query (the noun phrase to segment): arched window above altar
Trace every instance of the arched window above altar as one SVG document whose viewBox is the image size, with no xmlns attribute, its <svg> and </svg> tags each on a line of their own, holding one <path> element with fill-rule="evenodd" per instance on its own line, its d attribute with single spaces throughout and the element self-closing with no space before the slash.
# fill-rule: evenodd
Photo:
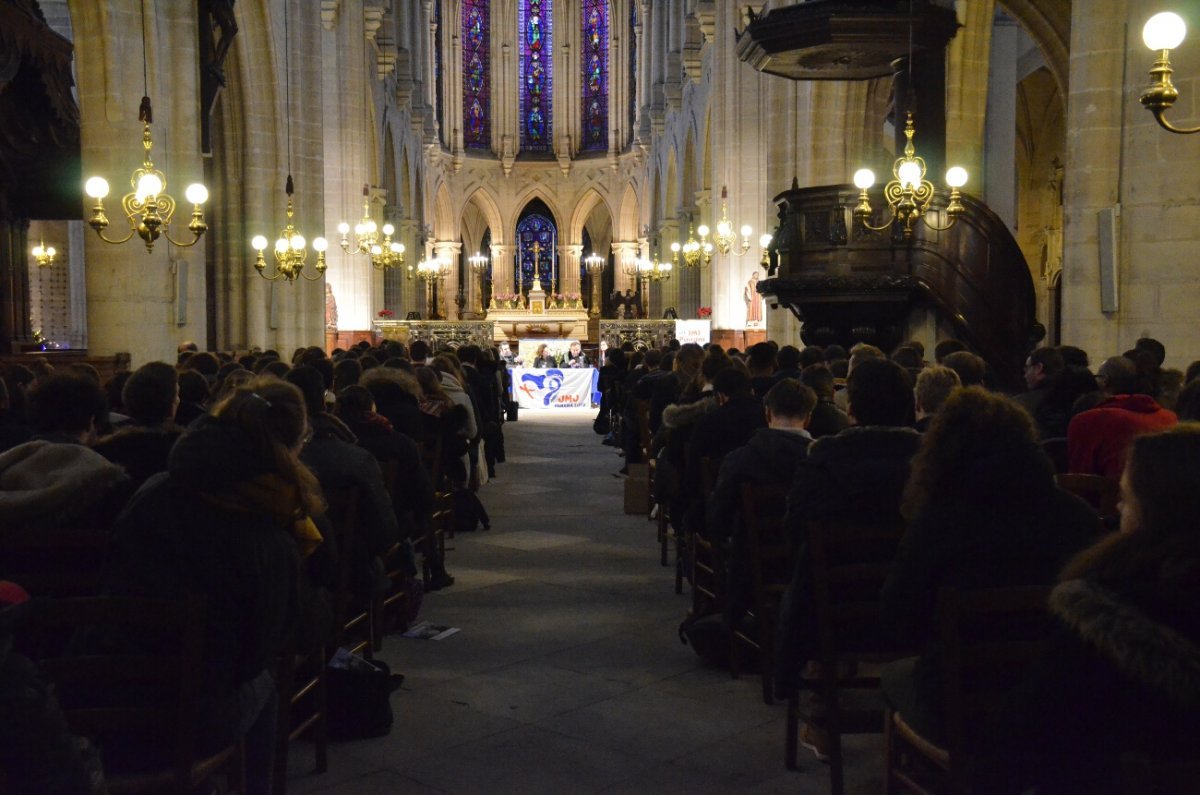
<svg viewBox="0 0 1200 795">
<path fill-rule="evenodd" d="M 583 0 L 581 41 L 582 87 L 581 95 L 583 131 L 582 149 L 586 151 L 605 151 L 608 147 L 608 60 L 609 38 L 608 0 Z"/>
<path fill-rule="evenodd" d="M 553 152 L 553 126 L 552 121 L 553 99 L 553 13 L 552 0 L 520 0 L 518 8 L 519 72 L 520 89 L 521 149 L 527 152 Z"/>
<path fill-rule="evenodd" d="M 520 281 L 519 289 L 523 292 L 528 291 L 534 284 L 535 267 L 540 282 L 547 292 L 554 292 L 554 284 L 558 272 L 556 260 L 557 248 L 557 228 L 548 207 L 539 200 L 534 200 L 525 208 L 517 225 L 518 253 L 519 262 L 518 277 Z"/>
</svg>

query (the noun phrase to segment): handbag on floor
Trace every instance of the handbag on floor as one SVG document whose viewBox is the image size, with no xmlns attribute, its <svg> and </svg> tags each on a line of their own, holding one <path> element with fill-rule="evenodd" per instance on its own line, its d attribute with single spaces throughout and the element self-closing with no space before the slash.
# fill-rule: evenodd
<svg viewBox="0 0 1200 795">
<path fill-rule="evenodd" d="M 392 675 L 386 663 L 378 660 L 367 660 L 340 647 L 327 668 L 328 726 L 330 736 L 339 739 L 360 739 L 385 736 L 390 733 L 393 723 L 393 714 L 389 697 L 399 685 L 399 678 Z"/>
</svg>

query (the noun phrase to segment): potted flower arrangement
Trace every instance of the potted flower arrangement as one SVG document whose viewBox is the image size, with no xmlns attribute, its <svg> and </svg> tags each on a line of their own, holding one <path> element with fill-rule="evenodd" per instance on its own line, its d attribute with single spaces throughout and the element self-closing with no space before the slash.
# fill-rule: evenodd
<svg viewBox="0 0 1200 795">
<path fill-rule="evenodd" d="M 581 308 L 581 294 L 577 292 L 572 292 L 564 294 L 569 308 Z"/>
<path fill-rule="evenodd" d="M 711 317 L 712 313 L 712 307 L 699 307 L 697 310 L 697 317 L 700 319 L 707 319 Z"/>
<path fill-rule="evenodd" d="M 564 305 L 564 295 L 561 293 L 555 293 L 552 297 L 552 306 L 555 308 L 562 308 Z"/>
<path fill-rule="evenodd" d="M 378 310 L 377 315 L 380 319 L 388 319 L 394 317 L 394 313 L 391 309 L 385 309 Z"/>
</svg>

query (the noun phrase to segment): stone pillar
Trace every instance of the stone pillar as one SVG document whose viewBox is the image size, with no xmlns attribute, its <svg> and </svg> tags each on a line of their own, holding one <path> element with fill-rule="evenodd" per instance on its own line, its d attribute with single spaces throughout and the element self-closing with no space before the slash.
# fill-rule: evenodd
<svg viewBox="0 0 1200 795">
<path fill-rule="evenodd" d="M 970 181 L 965 189 L 973 195 L 982 196 L 984 191 L 984 171 L 983 148 L 985 119 L 988 111 L 990 49 L 995 11 L 995 0 L 976 0 L 966 3 L 954 3 L 961 26 L 947 48 L 946 67 L 946 162 L 964 167 L 968 172 Z"/>
<path fill-rule="evenodd" d="M 173 362 L 180 339 L 206 340 L 207 330 L 205 303 L 205 245 L 177 249 L 161 237 L 149 253 L 137 236 L 123 245 L 109 245 L 88 230 L 85 246 L 88 305 L 88 341 L 91 352 L 103 355 L 129 351 L 134 367 L 155 359 Z M 111 191 L 105 202 L 110 223 L 106 236 L 120 239 L 128 228 L 121 207 L 121 196 L 131 191 L 130 174 L 142 164 L 142 125 L 138 120 L 138 104 L 143 91 L 141 3 L 119 0 L 111 3 L 72 8 L 80 112 L 82 169 L 85 178 L 98 174 L 108 180 Z M 148 91 L 154 105 L 152 160 L 166 176 L 166 191 L 178 202 L 170 233 L 180 242 L 193 238 L 186 228 L 191 207 L 183 197 L 187 184 L 204 181 L 200 148 L 200 86 L 196 67 L 198 34 L 195 7 L 190 4 L 145 4 Z M 187 323 L 177 327 L 173 263 L 187 263 Z M 86 198 L 80 193 L 81 211 Z"/>
<path fill-rule="evenodd" d="M 627 289 L 637 289 L 637 276 L 628 276 L 625 272 L 626 263 L 637 260 L 639 256 L 639 244 L 635 241 L 620 241 L 612 243 L 611 248 L 614 261 L 614 289 L 618 290 L 623 293 Z"/>
<path fill-rule="evenodd" d="M 1017 169 L 1016 164 L 1017 92 L 1020 31 L 1016 22 L 1003 15 L 997 15 L 992 28 L 984 153 L 985 171 L 983 175 L 982 190 L 987 205 L 1000 216 L 1015 235 L 1017 225 Z"/>
<path fill-rule="evenodd" d="M 559 267 L 557 292 L 564 294 L 569 292 L 582 294 L 582 289 L 580 283 L 580 273 L 583 251 L 583 245 L 562 245 L 558 247 L 559 259 Z"/>
<path fill-rule="evenodd" d="M 493 294 L 499 293 L 510 294 L 515 294 L 514 258 L 516 249 L 513 245 L 493 244 L 490 249 L 492 260 L 492 288 Z"/>
<path fill-rule="evenodd" d="M 461 284 L 460 279 L 460 271 L 462 244 L 456 241 L 438 241 L 433 243 L 434 255 L 438 260 L 450 263 L 447 276 L 438 283 L 438 293 L 439 313 L 443 319 L 458 320 L 456 301 Z"/>
</svg>

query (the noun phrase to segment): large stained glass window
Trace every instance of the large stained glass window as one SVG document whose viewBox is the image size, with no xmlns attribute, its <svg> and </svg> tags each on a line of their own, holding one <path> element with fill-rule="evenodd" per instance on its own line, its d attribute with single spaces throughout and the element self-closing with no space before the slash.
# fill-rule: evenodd
<svg viewBox="0 0 1200 795">
<path fill-rule="evenodd" d="M 552 124 L 552 0 L 520 0 L 518 16 L 520 78 L 521 146 L 523 150 L 533 152 L 552 152 Z"/>
<path fill-rule="evenodd" d="M 582 21 L 582 99 L 583 131 L 582 148 L 587 151 L 603 151 L 607 149 L 608 93 L 608 56 L 609 34 L 607 0 L 583 0 Z"/>
<path fill-rule="evenodd" d="M 467 148 L 491 148 L 490 114 L 489 19 L 489 0 L 463 0 L 462 9 L 463 35 L 463 89 L 464 143 Z"/>
<path fill-rule="evenodd" d="M 534 280 L 534 244 L 538 243 L 538 251 L 537 255 L 539 280 L 545 290 L 550 291 L 552 283 L 552 267 L 557 248 L 556 229 L 552 218 L 536 210 L 525 215 L 516 227 L 519 245 L 519 275 L 522 291 L 527 291 L 532 288 Z"/>
</svg>

